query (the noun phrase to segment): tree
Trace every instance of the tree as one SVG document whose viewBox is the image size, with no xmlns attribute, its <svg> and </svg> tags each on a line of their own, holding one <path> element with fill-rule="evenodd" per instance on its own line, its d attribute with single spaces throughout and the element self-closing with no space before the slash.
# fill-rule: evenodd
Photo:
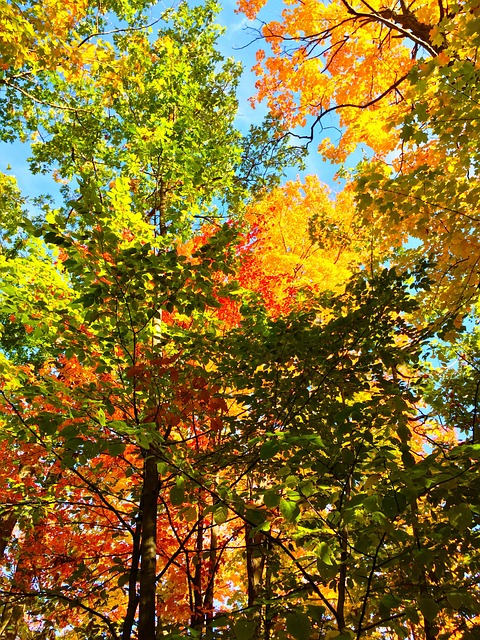
<svg viewBox="0 0 480 640">
<path fill-rule="evenodd" d="M 317 293 L 341 288 L 350 276 L 354 265 L 360 263 L 364 257 L 362 243 L 354 238 L 353 203 L 352 194 L 346 190 L 334 202 L 328 189 L 314 176 L 307 176 L 304 184 L 297 180 L 271 190 L 267 195 L 248 207 L 246 217 L 250 227 L 245 240 L 245 247 L 238 247 L 243 254 L 242 266 L 238 277 L 241 284 L 260 293 L 272 313 L 287 313 L 308 304 L 304 296 L 299 296 L 299 291 Z"/>
<path fill-rule="evenodd" d="M 321 142 L 319 149 L 325 157 L 342 162 L 358 143 L 367 143 L 373 151 L 373 159 L 364 161 L 353 174 L 357 215 L 364 233 L 371 232 L 371 269 L 386 260 L 402 269 L 416 267 L 424 274 L 421 310 L 414 312 L 418 325 L 442 316 L 447 320 L 436 354 L 444 365 L 460 357 L 458 369 L 423 374 L 431 381 L 429 393 L 418 408 L 417 425 L 434 450 L 427 462 L 435 468 L 438 452 L 447 458 L 456 438 L 451 426 L 466 430 L 465 417 L 475 439 L 477 373 L 471 347 L 473 336 L 455 345 L 455 331 L 462 330 L 462 317 L 476 305 L 478 281 L 478 220 L 471 208 L 479 185 L 475 170 L 477 147 L 465 141 L 476 139 L 476 98 L 477 8 L 469 3 L 449 7 L 444 5 L 347 3 L 292 3 L 283 11 L 281 21 L 262 25 L 261 35 L 272 48 L 270 58 L 261 50 L 257 55 L 257 100 L 266 99 L 271 111 L 283 118 L 285 130 L 299 124 L 312 127 L 305 139 L 312 142 L 316 129 L 328 123 L 327 115 L 337 111 L 341 128 L 338 143 Z M 442 588 L 438 571 L 432 584 L 431 559 L 424 577 L 426 590 L 436 588 L 435 607 L 432 601 L 425 607 L 425 594 L 419 594 L 426 638 L 436 637 L 442 628 L 448 638 L 458 634 L 469 638 L 469 614 L 465 610 L 463 622 L 455 616 L 438 624 L 438 604 Z M 452 471 L 445 476 L 439 472 L 449 487 L 449 523 L 438 527 L 445 533 L 449 526 L 469 529 L 471 509 L 470 482 L 454 481 Z M 247 2 L 238 4 L 252 19 L 263 4 Z M 419 484 L 420 464 L 412 465 L 414 486 Z M 436 561 L 442 568 L 442 579 L 452 574 L 438 555 Z M 458 478 L 468 474 L 471 463 L 464 459 Z M 429 542 L 424 546 L 441 554 L 439 545 Z M 465 586 L 473 587 L 465 573 L 460 572 Z M 413 533 L 428 528 L 411 524 Z M 458 390 L 470 391 L 460 400 Z M 451 388 L 449 401 L 444 384 Z M 462 342 L 470 345 L 465 352 Z M 454 604 L 455 596 L 446 599 Z M 411 567 L 410 579 L 416 574 Z"/>
<path fill-rule="evenodd" d="M 478 281 L 478 217 L 474 211 L 478 188 L 476 169 L 478 162 L 477 136 L 478 108 L 478 72 L 476 61 L 478 43 L 478 9 L 475 3 L 462 2 L 454 6 L 442 3 L 381 3 L 336 1 L 324 3 L 313 1 L 287 4 L 280 21 L 263 24 L 260 34 L 272 49 L 269 58 L 262 49 L 257 54 L 258 91 L 255 101 L 265 99 L 271 111 L 283 119 L 285 128 L 308 124 L 311 133 L 302 137 L 311 142 L 317 127 L 330 125 L 329 114 L 336 111 L 340 128 L 337 141 L 323 140 L 318 148 L 325 157 L 340 163 L 360 144 L 365 143 L 373 152 L 373 157 L 358 167 L 354 177 L 359 218 L 372 230 L 372 248 L 381 262 L 390 249 L 399 249 L 410 238 L 416 240 L 417 248 L 390 259 L 409 267 L 425 254 L 430 262 L 431 293 L 429 297 L 432 315 L 449 309 L 460 317 L 475 298 Z M 241 2 L 238 7 L 250 18 L 255 17 L 264 2 Z"/>
<path fill-rule="evenodd" d="M 201 511 L 182 523 L 178 510 L 184 480 L 180 463 L 185 453 L 201 455 L 212 434 L 220 429 L 224 403 L 209 390 L 199 352 L 214 329 L 219 296 L 233 288 L 221 282 L 230 273 L 235 229 L 221 220 L 212 201 L 230 200 L 233 214 L 244 193 L 243 183 L 268 182 L 268 172 L 277 160 L 259 161 L 256 139 L 268 146 L 257 127 L 245 142 L 244 164 L 249 168 L 242 176 L 240 136 L 233 127 L 237 67 L 229 61 L 223 65 L 213 46 L 218 30 L 211 21 L 216 7 L 212 4 L 191 10 L 184 6 L 163 16 L 165 22 L 155 43 L 149 41 L 144 19 L 135 16 L 132 8 L 118 16 L 135 18 L 133 26 L 115 31 L 113 47 L 91 29 L 90 13 L 78 29 L 88 33 L 76 47 L 95 40 L 95 57 L 85 54 L 79 69 L 70 70 L 54 60 L 34 76 L 31 71 L 21 72 L 15 85 L 6 80 L 5 137 L 34 128 L 33 167 L 44 172 L 53 169 L 67 203 L 56 210 L 44 201 L 45 219 L 33 222 L 17 213 L 27 233 L 47 241 L 56 258 L 45 286 L 57 304 L 44 304 L 35 280 L 42 280 L 31 264 L 22 282 L 27 256 L 6 251 L 7 278 L 3 284 L 3 296 L 18 288 L 9 301 L 7 323 L 19 323 L 18 331 L 8 327 L 3 339 L 3 400 L 5 437 L 18 454 L 7 467 L 2 540 L 5 561 L 16 567 L 3 592 L 6 634 L 27 633 L 28 617 L 32 632 L 46 636 L 71 627 L 84 638 L 105 633 L 128 639 L 134 631 L 142 638 L 155 637 L 157 591 L 182 579 L 171 576 L 174 565 L 186 576 L 190 602 L 186 605 L 193 626 L 202 626 L 206 606 L 212 616 L 215 537 L 210 533 L 211 576 L 204 588 L 202 554 L 212 525 Z M 185 257 L 179 243 L 191 236 L 198 221 L 209 220 L 216 230 L 198 251 Z M 156 575 L 156 534 L 170 523 L 171 534 L 161 538 L 165 567 Z M 188 314 L 191 326 L 182 319 L 169 320 L 169 314 Z M 35 479 L 20 494 L 26 472 Z M 197 380 L 198 401 L 190 391 L 192 378 Z M 177 613 L 156 626 L 186 618 Z M 198 434 L 195 425 L 202 418 L 206 435 Z M 282 158 L 296 155 L 276 144 Z M 171 456 L 161 452 L 163 446 L 180 450 Z M 20 104 L 24 108 L 18 119 L 11 106 Z M 185 543 L 196 539 L 193 558 Z M 42 242 L 27 240 L 42 255 Z M 165 509 L 163 519 L 157 528 L 158 509 Z M 118 594 L 111 590 L 112 580 L 119 580 Z M 33 61 L 26 55 L 21 62 L 28 67 Z M 207 507 L 212 499 L 201 489 Z M 26 451 L 33 461 L 25 468 Z M 159 482 L 159 465 L 166 479 Z M 79 186 L 68 187 L 73 177 Z M 191 440 L 199 441 L 192 453 Z"/>
<path fill-rule="evenodd" d="M 370 244 L 370 228 L 360 226 L 349 188 L 335 202 L 315 178 L 279 186 L 279 171 L 300 156 L 272 118 L 243 138 L 234 126 L 238 67 L 216 52 L 215 4 L 164 12 L 155 41 L 149 34 L 144 5 L 112 4 L 102 19 L 91 5 L 82 6 L 62 38 L 84 54 L 77 67 L 60 47 L 51 58 L 30 58 L 25 47 L 6 70 L 4 137 L 33 135 L 32 166 L 61 183 L 63 203 L 41 200 L 42 213 L 34 217 L 10 177 L 2 177 L 2 196 L 9 226 L 1 244 L 3 324 L 1 339 L 2 468 L 0 529 L 2 610 L 0 627 L 5 637 L 143 640 L 193 638 L 276 639 L 410 637 L 474 637 L 478 629 L 478 497 L 472 489 L 479 455 L 477 442 L 458 443 L 451 424 L 440 423 L 446 404 L 434 398 L 439 386 L 419 362 L 435 335 L 448 335 L 449 324 L 420 314 L 431 275 L 428 263 L 377 269 Z M 107 38 L 107 22 L 116 16 L 126 22 Z M 463 388 L 475 399 L 472 367 Z M 31 21 L 40 8 L 33 4 L 22 15 Z M 39 37 L 50 40 L 46 22 Z"/>
</svg>

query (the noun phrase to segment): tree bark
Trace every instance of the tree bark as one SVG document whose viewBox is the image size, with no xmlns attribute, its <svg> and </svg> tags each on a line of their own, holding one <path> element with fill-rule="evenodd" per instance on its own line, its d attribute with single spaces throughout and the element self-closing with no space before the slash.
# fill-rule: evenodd
<svg viewBox="0 0 480 640">
<path fill-rule="evenodd" d="M 212 523 L 210 533 L 209 568 L 208 583 L 205 591 L 204 600 L 204 605 L 206 624 L 206 639 L 211 640 L 213 637 L 213 631 L 211 624 L 214 614 L 214 596 L 215 576 L 217 569 L 217 528 L 212 517 Z"/>
<path fill-rule="evenodd" d="M 137 592 L 137 587 L 141 550 L 140 550 L 142 526 L 142 502 L 140 502 L 140 508 L 133 537 L 133 546 L 131 564 L 128 587 L 129 587 L 128 603 L 122 631 L 122 640 L 130 640 L 136 612 L 138 605 L 139 598 Z"/>
<path fill-rule="evenodd" d="M 13 509 L 14 508 L 6 508 L 0 516 L 0 556 L 4 557 L 3 556 L 8 545 L 10 544 L 14 528 L 17 521 L 17 516 Z"/>
<path fill-rule="evenodd" d="M 141 552 L 140 585 L 139 610 L 138 637 L 142 640 L 155 640 L 156 618 L 156 557 L 157 553 L 156 540 L 157 516 L 157 503 L 159 488 L 159 482 L 156 459 L 151 450 L 145 452 L 143 485 L 142 492 L 142 532 L 140 554 Z"/>
<path fill-rule="evenodd" d="M 252 537 L 252 526 L 246 522 L 245 527 L 246 560 L 247 576 L 247 605 L 252 608 L 252 617 L 256 624 L 255 634 L 254 638 L 260 638 L 261 634 L 261 608 L 258 604 L 258 598 L 259 592 L 263 585 L 263 573 L 265 561 L 265 536 L 260 532 L 256 532 Z"/>
<path fill-rule="evenodd" d="M 195 570 L 192 582 L 193 589 L 194 607 L 191 620 L 191 624 L 194 629 L 202 630 L 204 618 L 203 604 L 202 587 L 203 550 L 203 538 L 204 528 L 203 517 L 198 523 L 196 545 L 196 561 Z"/>
<path fill-rule="evenodd" d="M 271 604 L 267 600 L 271 598 L 271 583 L 273 574 L 272 557 L 272 542 L 270 538 L 267 538 L 265 545 L 266 549 L 265 562 L 265 567 L 264 590 L 267 601 L 264 607 L 264 619 L 263 640 L 271 640 L 271 632 L 273 625 L 273 612 Z"/>
<path fill-rule="evenodd" d="M 262 584 L 263 569 L 265 561 L 264 550 L 265 537 L 261 532 L 257 532 L 253 537 L 251 536 L 252 526 L 246 522 L 245 527 L 246 559 L 247 569 L 247 583 L 248 607 L 254 606 L 258 597 L 258 591 Z"/>
</svg>

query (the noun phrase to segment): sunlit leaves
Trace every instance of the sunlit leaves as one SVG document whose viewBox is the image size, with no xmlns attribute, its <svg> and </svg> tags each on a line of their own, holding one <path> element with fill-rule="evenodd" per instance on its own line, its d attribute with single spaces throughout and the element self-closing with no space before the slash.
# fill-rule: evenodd
<svg viewBox="0 0 480 640">
<path fill-rule="evenodd" d="M 276 314 L 291 310 L 305 301 L 305 293 L 339 289 L 349 276 L 350 269 L 360 256 L 355 252 L 359 245 L 353 231 L 353 203 L 349 192 L 341 194 L 335 202 L 327 189 L 315 176 L 308 176 L 304 184 L 297 182 L 289 182 L 283 187 L 274 189 L 258 202 L 250 205 L 246 216 L 251 228 L 241 249 L 243 262 L 239 277 L 240 282 L 246 287 L 258 292 L 272 313 Z"/>
<path fill-rule="evenodd" d="M 219 30 L 212 23 L 214 3 L 166 12 L 155 36 L 148 33 L 140 3 L 112 2 L 103 18 L 85 4 L 77 10 L 46 3 L 54 38 L 64 38 L 65 51 L 41 52 L 51 35 L 40 20 L 37 57 L 27 55 L 32 29 L 21 21 L 17 57 L 6 69 L 5 136 L 41 128 L 33 153 L 36 170 L 55 171 L 65 200 L 61 207 L 44 206 L 45 219 L 35 224 L 23 215 L 27 205 L 10 178 L 2 178 L 0 197 L 6 213 L 2 250 L 1 435 L 2 474 L 0 528 L 5 570 L 0 581 L 8 601 L 26 601 L 16 620 L 34 631 L 81 637 L 135 637 L 137 594 L 148 511 L 156 517 L 155 570 L 149 591 L 159 633 L 171 638 L 195 637 L 286 640 L 420 635 L 437 626 L 449 633 L 475 621 L 478 611 L 478 531 L 480 508 L 475 489 L 478 472 L 478 346 L 475 340 L 437 349 L 439 372 L 419 364 L 435 335 L 446 340 L 461 325 L 455 308 L 444 321 L 427 308 L 425 292 L 436 288 L 438 308 L 452 300 L 452 291 L 477 277 L 471 267 L 475 250 L 476 158 L 463 137 L 476 138 L 476 70 L 470 54 L 477 39 L 469 7 L 457 20 L 442 20 L 438 3 L 392 7 L 356 5 L 312 2 L 290 5 L 281 22 L 264 26 L 273 57 L 258 56 L 259 88 L 288 126 L 344 104 L 342 148 L 324 147 L 338 160 L 363 140 L 376 149 L 383 162 L 365 163 L 358 172 L 356 204 L 350 185 L 335 198 L 314 176 L 249 195 L 248 189 L 276 184 L 270 173 L 298 154 L 285 144 L 274 158 L 279 126 L 270 119 L 243 141 L 234 127 L 238 67 L 213 49 Z M 115 14 L 129 23 L 105 42 L 90 30 Z M 414 251 L 389 252 L 413 235 L 431 252 L 420 262 Z M 391 172 L 384 163 L 400 140 L 403 147 Z M 460 346 L 463 365 L 444 370 Z M 5 13 L 7 50 L 12 21 L 12 10 Z M 420 46 L 432 59 L 415 63 Z M 456 427 L 472 441 L 458 444 Z M 26 72 L 10 84 L 19 64 Z M 451 260 L 467 263 L 453 272 Z M 287 52 L 284 37 L 296 40 Z"/>
<path fill-rule="evenodd" d="M 363 142 L 374 152 L 373 162 L 364 162 L 357 171 L 356 196 L 361 222 L 371 233 L 371 259 L 381 261 L 392 248 L 397 251 L 396 263 L 409 267 L 426 255 L 430 263 L 429 311 L 432 316 L 447 309 L 460 316 L 475 297 L 478 284 L 478 216 L 474 213 L 478 195 L 478 150 L 470 141 L 478 139 L 477 9 L 467 0 L 450 11 L 440 2 L 389 5 L 379 2 L 373 4 L 311 1 L 289 4 L 278 20 L 262 26 L 262 36 L 271 49 L 270 57 L 261 50 L 257 55 L 258 93 L 255 100 L 265 100 L 271 112 L 282 118 L 286 128 L 310 124 L 307 116 L 313 116 L 314 127 L 329 123 L 330 112 L 336 112 L 340 126 L 337 138 L 321 140 L 319 152 L 335 162 L 342 162 Z M 239 7 L 250 18 L 255 17 L 264 3 L 240 2 Z M 416 248 L 397 253 L 408 240 Z M 315 132 L 313 127 L 306 135 L 309 140 Z M 386 171 L 385 161 L 393 167 L 391 172 Z"/>
<path fill-rule="evenodd" d="M 342 141 L 325 141 L 321 146 L 322 152 L 332 158 L 343 159 L 362 141 L 383 155 L 396 145 L 396 137 L 385 122 L 401 113 L 401 91 L 407 84 L 405 77 L 412 65 L 412 57 L 407 43 L 395 37 L 395 25 L 402 26 L 401 16 L 396 23 L 394 11 L 387 7 L 337 2 L 323 3 L 311 0 L 302 3 L 291 3 L 283 13 L 281 22 L 273 21 L 262 26 L 262 35 L 271 48 L 272 56 L 266 56 L 263 51 L 257 54 L 257 94 L 254 101 L 266 100 L 271 111 L 281 117 L 287 127 L 306 124 L 308 116 L 321 117 L 325 113 L 340 106 L 340 123 L 345 129 L 340 137 Z M 254 18 L 261 7 L 260 3 L 240 2 L 239 7 L 250 18 Z M 373 16 L 382 14 L 382 10 L 391 14 L 388 26 Z M 356 82 L 350 82 L 353 74 Z"/>
</svg>

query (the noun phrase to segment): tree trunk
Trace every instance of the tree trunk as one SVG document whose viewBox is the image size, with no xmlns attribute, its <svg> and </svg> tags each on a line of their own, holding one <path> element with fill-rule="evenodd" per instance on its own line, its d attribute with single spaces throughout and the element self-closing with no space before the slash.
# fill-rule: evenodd
<svg viewBox="0 0 480 640">
<path fill-rule="evenodd" d="M 248 607 L 254 606 L 258 597 L 258 591 L 262 584 L 263 571 L 265 560 L 264 550 L 265 536 L 260 532 L 255 533 L 252 538 L 251 533 L 252 529 L 251 525 L 246 522 L 245 527 L 246 557 L 247 569 L 247 583 Z"/>
<path fill-rule="evenodd" d="M 260 638 L 261 632 L 261 610 L 258 604 L 258 600 L 259 590 L 261 589 L 263 580 L 263 572 L 265 561 L 265 551 L 264 547 L 265 541 L 265 536 L 260 532 L 256 532 L 252 537 L 252 526 L 245 522 L 246 565 L 247 571 L 247 605 L 252 608 L 252 619 L 256 622 L 256 626 L 254 638 Z"/>
<path fill-rule="evenodd" d="M 263 640 L 270 640 L 271 636 L 271 632 L 273 625 L 273 613 L 271 604 L 268 601 L 271 597 L 271 583 L 273 574 L 272 557 L 272 543 L 271 538 L 267 538 L 265 544 L 266 548 L 265 563 L 265 567 L 264 590 L 267 601 L 264 608 L 264 629 Z"/>
<path fill-rule="evenodd" d="M 437 626 L 429 621 L 424 617 L 424 624 L 425 640 L 436 640 L 437 638 L 437 634 L 438 630 Z"/>
<path fill-rule="evenodd" d="M 140 554 L 141 552 L 140 586 L 138 637 L 142 640 L 155 640 L 156 616 L 156 553 L 157 501 L 159 489 L 159 483 L 156 459 L 149 449 L 145 453 L 143 487 L 142 492 L 142 532 Z"/>
<path fill-rule="evenodd" d="M 12 508 L 6 508 L 0 516 L 0 556 L 4 557 L 3 556 L 8 545 L 10 544 L 13 530 L 17 521 L 17 516 Z"/>
<path fill-rule="evenodd" d="M 137 586 L 139 565 L 141 553 L 140 546 L 141 542 L 142 520 L 142 502 L 140 502 L 140 508 L 133 536 L 133 546 L 130 573 L 128 586 L 129 590 L 127 611 L 125 617 L 122 632 L 122 640 L 130 640 L 139 598 L 137 592 Z"/>
<path fill-rule="evenodd" d="M 198 524 L 196 546 L 196 561 L 195 570 L 192 582 L 193 590 L 193 599 L 194 608 L 192 613 L 191 624 L 194 629 L 202 630 L 204 618 L 203 604 L 202 587 L 203 550 L 203 539 L 204 527 L 203 518 L 200 518 Z"/>
<path fill-rule="evenodd" d="M 206 622 L 206 639 L 211 640 L 213 637 L 213 632 L 211 624 L 214 614 L 214 594 L 215 576 L 217 568 L 217 527 L 212 517 L 212 523 L 210 533 L 209 568 L 208 583 L 205 591 L 204 602 L 204 606 Z"/>
<path fill-rule="evenodd" d="M 6 603 L 2 606 L 0 616 L 0 632 L 2 640 L 16 640 L 19 636 L 19 631 L 20 625 L 23 620 L 24 608 L 21 604 L 14 603 Z"/>
</svg>

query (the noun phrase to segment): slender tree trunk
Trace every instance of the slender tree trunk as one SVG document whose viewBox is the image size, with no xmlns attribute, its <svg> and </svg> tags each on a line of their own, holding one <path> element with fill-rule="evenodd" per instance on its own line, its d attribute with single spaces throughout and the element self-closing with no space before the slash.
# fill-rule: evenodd
<svg viewBox="0 0 480 640">
<path fill-rule="evenodd" d="M 6 508 L 0 516 L 0 556 L 3 556 L 7 547 L 11 541 L 13 530 L 17 521 L 17 516 L 12 508 Z"/>
<path fill-rule="evenodd" d="M 144 474 L 141 500 L 141 504 L 140 580 L 138 634 L 139 640 L 155 640 L 156 636 L 156 571 L 157 537 L 158 497 L 160 488 L 159 477 L 157 467 L 157 460 L 151 448 L 144 450 Z M 155 202 L 152 210 L 153 221 L 157 228 L 158 235 L 164 235 L 165 229 L 163 219 L 165 204 L 166 187 L 160 178 L 160 202 Z M 153 341 L 152 346 L 157 346 L 161 343 L 162 333 L 162 309 L 158 308 L 153 318 Z M 155 201 L 158 195 L 155 192 Z"/>
<path fill-rule="evenodd" d="M 265 595 L 268 600 L 271 596 L 271 584 L 273 572 L 272 559 L 272 542 L 270 538 L 267 538 L 266 543 L 265 570 L 265 574 L 264 585 Z M 264 640 L 270 640 L 273 621 L 272 608 L 270 603 L 266 602 L 264 609 L 265 614 L 264 617 Z"/>
<path fill-rule="evenodd" d="M 435 640 L 437 639 L 437 635 L 438 629 L 436 625 L 429 622 L 424 616 L 424 622 L 425 640 Z"/>
<path fill-rule="evenodd" d="M 20 626 L 23 621 L 25 606 L 19 602 L 11 601 L 4 601 L 0 607 L 0 637 L 3 640 L 15 640 L 19 637 L 19 632 Z M 0 557 L 3 557 L 7 548 L 11 544 L 14 529 L 18 520 L 18 514 L 14 507 L 7 507 L 0 515 Z M 33 472 L 29 465 L 24 466 L 20 464 L 18 473 L 22 480 Z M 15 575 L 12 582 L 15 583 Z"/>
<path fill-rule="evenodd" d="M 138 573 L 141 553 L 140 551 L 142 524 L 142 502 L 140 502 L 140 508 L 133 537 L 133 546 L 131 564 L 129 579 L 129 586 L 128 604 L 122 632 L 122 640 L 130 640 L 139 599 L 137 592 Z"/>
<path fill-rule="evenodd" d="M 252 526 L 245 522 L 245 536 L 246 558 L 247 580 L 247 606 L 249 607 L 253 606 L 256 600 L 257 592 L 256 594 L 255 574 L 253 558 L 253 541 L 251 538 L 251 532 Z"/>
<path fill-rule="evenodd" d="M 148 449 L 145 453 L 143 487 L 142 492 L 142 531 L 140 552 L 141 556 L 138 637 L 142 640 L 155 640 L 156 616 L 156 554 L 157 502 L 159 487 L 159 483 L 156 459 L 152 452 Z"/>
<path fill-rule="evenodd" d="M 0 638 L 3 640 L 16 640 L 22 637 L 22 631 L 26 632 L 24 619 L 25 609 L 25 600 L 22 599 L 20 594 L 10 594 L 10 598 L 8 595 L 4 596 L 2 605 L 0 608 Z M 14 575 L 12 576 L 11 583 L 15 589 L 16 585 L 20 586 L 20 590 L 28 589 L 28 583 L 26 584 L 22 575 L 22 554 L 17 561 Z"/>
<path fill-rule="evenodd" d="M 346 550 L 347 542 L 347 534 L 346 529 L 343 529 L 341 533 L 341 546 L 342 550 L 341 555 L 341 561 L 339 576 L 338 594 L 337 603 L 337 620 L 338 630 L 341 632 L 345 630 L 345 611 L 346 589 L 347 568 L 345 564 L 347 556 Z"/>
<path fill-rule="evenodd" d="M 192 627 L 196 629 L 201 630 L 203 626 L 204 617 L 202 589 L 202 574 L 203 564 L 202 560 L 203 552 L 204 526 L 202 517 L 198 523 L 196 546 L 196 561 L 195 570 L 192 582 L 193 586 L 194 607 L 191 620 Z"/>
<path fill-rule="evenodd" d="M 345 607 L 347 591 L 347 567 L 346 563 L 348 558 L 348 529 L 345 525 L 340 531 L 341 561 L 339 575 L 337 606 L 337 621 L 338 629 L 341 633 L 346 631 L 345 611 Z M 344 490 L 345 500 L 348 501 L 351 493 L 351 475 L 346 480 Z M 353 475 L 354 468 L 350 471 Z M 351 451 L 355 456 L 355 450 Z"/>
<path fill-rule="evenodd" d="M 425 640 L 436 640 L 438 633 L 438 629 L 436 625 L 427 620 L 425 616 L 423 616 L 423 628 L 425 636 Z M 420 575 L 420 595 L 424 597 L 430 597 L 428 586 L 428 577 L 425 568 Z M 417 525 L 414 523 L 412 528 L 415 536 L 417 547 L 420 550 L 422 546 L 421 538 L 418 531 Z M 412 512 L 416 515 L 418 515 L 418 506 L 416 500 L 412 507 Z"/>
<path fill-rule="evenodd" d="M 251 534 L 252 528 L 250 524 L 245 523 L 246 564 L 247 570 L 247 603 L 248 607 L 252 607 L 252 615 L 256 625 L 254 638 L 260 638 L 261 632 L 261 611 L 258 605 L 258 599 L 259 591 L 262 586 L 264 565 L 265 561 L 264 549 L 265 537 L 260 531 L 253 535 Z"/>
<path fill-rule="evenodd" d="M 205 592 L 204 601 L 204 606 L 206 622 L 206 639 L 211 640 L 213 637 L 213 631 L 210 625 L 214 614 L 214 587 L 216 570 L 217 554 L 217 528 L 212 518 L 212 523 L 210 533 L 209 571 L 208 582 Z"/>
<path fill-rule="evenodd" d="M 8 506 L 0 514 L 0 556 L 3 556 L 8 545 L 10 544 L 13 532 L 18 519 L 18 514 L 13 506 Z M 18 470 L 19 479 L 23 479 L 29 476 L 33 473 L 31 465 L 24 465 L 20 463 Z M 53 475 L 54 481 L 58 479 L 58 475 Z M 48 475 L 52 479 L 52 475 L 49 470 Z"/>
</svg>

